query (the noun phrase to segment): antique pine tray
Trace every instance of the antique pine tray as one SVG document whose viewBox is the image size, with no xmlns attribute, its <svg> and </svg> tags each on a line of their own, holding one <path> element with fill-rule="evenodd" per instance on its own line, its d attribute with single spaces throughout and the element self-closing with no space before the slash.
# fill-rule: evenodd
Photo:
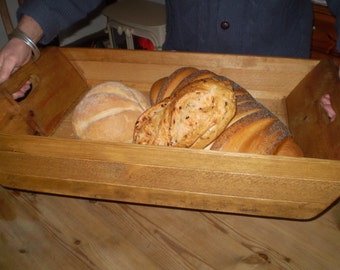
<svg viewBox="0 0 340 270">
<path fill-rule="evenodd" d="M 307 96 L 305 104 L 295 103 L 297 99 L 290 96 L 294 91 L 301 92 L 307 87 L 314 87 L 305 80 L 312 80 L 315 76 L 306 76 L 322 65 L 331 65 L 311 60 L 212 54 L 122 50 L 58 48 L 51 47 L 44 50 L 42 56 L 37 62 L 26 65 L 0 87 L 0 184 L 5 187 L 38 192 L 125 202 L 241 214 L 297 219 L 311 219 L 321 214 L 339 199 L 340 191 L 340 160 L 323 156 L 315 156 L 314 145 L 328 141 L 321 132 L 315 141 L 304 146 L 311 150 L 311 157 L 296 158 L 198 150 L 116 143 L 93 142 L 76 139 L 73 134 L 70 118 L 73 108 L 91 86 L 107 81 L 120 81 L 147 94 L 152 83 L 161 77 L 168 75 L 181 66 L 192 66 L 202 69 L 209 69 L 233 80 L 246 89 L 257 99 L 286 123 L 292 122 L 294 127 L 303 125 L 299 112 L 315 101 Z M 10 97 L 29 78 L 33 83 L 33 89 L 29 96 L 21 102 L 16 102 Z M 339 121 L 330 124 L 322 115 L 323 123 L 320 127 L 331 131 L 334 136 L 339 136 Z M 331 80 L 329 74 L 320 80 Z M 332 143 L 338 145 L 337 140 L 333 137 Z M 305 134 L 301 137 L 310 136 L 314 134 Z"/>
</svg>

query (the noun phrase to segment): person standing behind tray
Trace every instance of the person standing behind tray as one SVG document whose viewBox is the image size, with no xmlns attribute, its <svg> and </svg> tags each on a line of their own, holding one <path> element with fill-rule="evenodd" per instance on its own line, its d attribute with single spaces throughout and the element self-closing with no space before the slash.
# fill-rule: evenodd
<svg viewBox="0 0 340 270">
<path fill-rule="evenodd" d="M 166 0 L 167 23 L 166 28 L 166 38 L 163 49 L 167 50 L 226 53 L 308 58 L 311 44 L 313 14 L 311 0 L 280 0 L 260 1 L 240 0 L 236 1 L 230 0 Z M 105 1 L 99 0 L 27 0 L 18 8 L 17 15 L 19 21 L 18 26 L 8 42 L 0 52 L 0 83 L 4 82 L 14 72 L 30 60 L 33 52 L 33 56 L 39 56 L 39 51 L 35 43 L 47 44 L 63 30 L 84 17 L 91 11 L 95 9 Z M 330 9 L 336 17 L 340 17 L 340 0 L 327 0 Z M 338 34 L 340 32 L 340 18 L 337 23 Z M 340 52 L 340 39 L 338 39 L 337 48 Z"/>
</svg>

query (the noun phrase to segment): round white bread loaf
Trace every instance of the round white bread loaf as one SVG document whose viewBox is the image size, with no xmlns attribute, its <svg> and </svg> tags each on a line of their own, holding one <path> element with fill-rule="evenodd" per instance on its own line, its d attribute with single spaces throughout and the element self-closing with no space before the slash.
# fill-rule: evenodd
<svg viewBox="0 0 340 270">
<path fill-rule="evenodd" d="M 147 98 L 140 91 L 130 88 L 119 82 L 106 82 L 96 86 L 89 91 L 76 107 L 72 116 L 72 123 L 75 134 L 80 138 L 85 139 L 101 141 L 120 142 L 132 142 L 134 126 L 137 119 L 150 105 L 150 103 Z"/>
</svg>

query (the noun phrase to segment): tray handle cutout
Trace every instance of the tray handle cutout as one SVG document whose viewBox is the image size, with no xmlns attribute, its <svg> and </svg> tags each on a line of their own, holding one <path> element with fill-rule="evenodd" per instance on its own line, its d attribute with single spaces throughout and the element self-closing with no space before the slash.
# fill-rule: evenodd
<svg viewBox="0 0 340 270">
<path fill-rule="evenodd" d="M 340 160 L 340 81 L 338 75 L 338 65 L 328 58 L 320 61 L 318 65 L 301 81 L 289 95 L 286 101 L 289 126 L 296 141 L 302 149 L 306 157 Z M 324 95 L 329 95 L 330 103 L 335 115 L 334 120 L 329 114 L 322 103 Z"/>
<path fill-rule="evenodd" d="M 39 77 L 33 74 L 28 79 L 16 92 L 12 94 L 13 99 L 17 102 L 21 102 L 25 100 L 31 93 L 33 90 L 34 89 L 38 87 L 39 81 Z"/>
<path fill-rule="evenodd" d="M 51 135 L 68 112 L 72 110 L 81 97 L 88 89 L 87 83 L 65 56 L 58 47 L 46 47 L 42 52 L 41 56 L 37 61 L 27 64 L 10 77 L 7 81 L 0 85 L 0 91 L 7 100 L 7 104 L 6 111 L 11 111 L 16 113 L 15 118 L 22 118 L 28 127 L 32 127 L 28 130 L 24 129 L 24 134 L 37 134 L 45 136 Z M 29 79 L 32 83 L 33 89 L 27 97 L 20 102 L 14 101 L 12 94 L 23 86 Z M 3 125 L 0 128 L 0 132 L 11 132 L 12 129 L 17 133 L 18 129 L 12 125 L 10 129 Z M 0 119 L 0 123 L 2 121 L 7 124 L 13 116 L 4 115 L 5 119 Z M 16 123 L 13 125 L 21 125 L 22 120 L 20 123 Z"/>
</svg>

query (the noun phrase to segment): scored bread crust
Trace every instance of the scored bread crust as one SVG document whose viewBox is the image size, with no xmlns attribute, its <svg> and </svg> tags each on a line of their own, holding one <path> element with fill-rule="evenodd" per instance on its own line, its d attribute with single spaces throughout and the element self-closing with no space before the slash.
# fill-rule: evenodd
<svg viewBox="0 0 340 270">
<path fill-rule="evenodd" d="M 273 153 L 282 140 L 289 135 L 289 131 L 285 126 L 280 124 L 279 120 L 274 117 L 266 110 L 261 110 L 247 115 L 241 118 L 230 126 L 229 125 L 214 142 L 210 149 L 223 151 L 238 152 L 253 153 L 264 154 Z"/>
<path fill-rule="evenodd" d="M 165 82 L 168 78 L 169 77 L 163 77 L 154 82 L 151 87 L 149 95 L 151 103 L 153 106 L 156 102 L 157 104 L 157 98 L 159 94 L 160 90 L 160 89 Z"/>
<path fill-rule="evenodd" d="M 281 121 L 276 116 L 260 103 L 255 100 L 247 91 L 235 83 L 234 82 L 234 87 L 237 109 L 235 116 L 218 138 L 214 141 L 210 148 L 212 150 L 216 150 L 232 152 L 238 152 L 262 154 L 267 154 L 293 156 L 304 156 L 299 146 L 295 143 L 287 126 Z M 288 141 L 287 144 L 283 142 Z"/>
<path fill-rule="evenodd" d="M 192 67 L 183 67 L 178 69 L 166 78 L 163 83 L 159 88 L 159 91 L 155 103 L 159 102 L 165 98 L 171 95 L 171 94 L 181 81 L 189 75 L 199 69 Z"/>
<path fill-rule="evenodd" d="M 234 115 L 236 110 L 235 100 L 232 85 L 223 81 L 217 76 L 211 78 L 198 80 L 185 86 L 171 95 L 142 114 L 136 124 L 134 134 L 134 142 L 140 144 L 149 144 L 180 147 L 203 148 L 210 144 L 225 128 Z"/>
<path fill-rule="evenodd" d="M 106 82 L 93 87 L 83 98 L 78 104 L 72 114 L 72 124 L 75 135 L 82 139 L 105 141 L 126 142 L 132 142 L 133 132 L 135 122 L 138 118 L 150 105 L 148 100 L 140 91 L 130 88 L 119 82 Z"/>
<path fill-rule="evenodd" d="M 216 76 L 218 75 L 213 72 L 208 70 L 196 70 L 186 77 L 180 81 L 170 94 L 174 94 L 182 88 L 193 82 L 198 80 L 211 78 Z M 163 98 L 167 97 L 165 96 L 161 97 Z"/>
</svg>

